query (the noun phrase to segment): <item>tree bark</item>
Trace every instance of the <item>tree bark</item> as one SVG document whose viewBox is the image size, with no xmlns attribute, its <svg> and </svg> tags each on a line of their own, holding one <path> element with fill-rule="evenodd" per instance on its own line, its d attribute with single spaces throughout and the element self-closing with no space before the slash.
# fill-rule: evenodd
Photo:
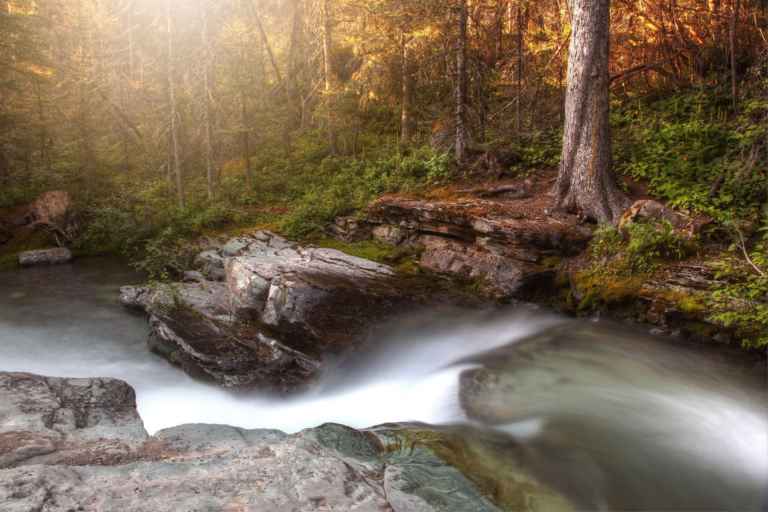
<svg viewBox="0 0 768 512">
<path fill-rule="evenodd" d="M 211 50 L 208 31 L 208 18 L 207 7 L 203 0 L 199 0 L 199 5 L 202 23 L 201 32 L 204 56 L 202 79 L 203 83 L 203 98 L 204 144 L 206 171 L 207 194 L 209 202 L 213 200 L 215 195 L 215 180 L 213 158 L 213 139 L 212 120 L 211 97 L 212 96 L 210 75 L 211 57 Z"/>
<path fill-rule="evenodd" d="M 456 161 L 460 163 L 466 160 L 467 153 L 468 137 L 466 123 L 466 111 L 468 82 L 467 73 L 467 37 L 468 15 L 467 0 L 459 0 L 458 11 L 457 65 L 456 73 L 455 96 L 455 122 L 456 126 L 455 143 L 455 155 Z"/>
<path fill-rule="evenodd" d="M 250 186 L 253 184 L 253 180 L 250 156 L 250 135 L 248 125 L 248 118 L 247 99 L 244 88 L 240 91 L 242 134 L 242 156 L 244 163 L 246 178 Z"/>
<path fill-rule="evenodd" d="M 578 212 L 585 217 L 603 223 L 615 223 L 628 205 L 628 200 L 618 187 L 612 171 L 611 134 L 609 122 L 609 36 L 610 0 L 572 0 L 572 34 L 569 52 L 568 81 L 566 95 L 564 136 L 561 166 L 555 189 L 555 207 Z"/>
<path fill-rule="evenodd" d="M 280 87 L 284 87 L 282 74 L 278 65 L 267 35 L 263 27 L 259 13 L 254 6 L 252 0 L 248 2 L 251 13 L 251 15 L 255 22 L 263 45 L 267 52 L 277 82 Z"/>
<path fill-rule="evenodd" d="M 334 98 L 335 92 L 332 59 L 333 26 L 332 15 L 332 9 L 331 0 L 323 0 L 322 5 L 323 29 L 324 82 L 324 88 L 327 112 L 327 128 L 330 148 L 332 153 L 336 155 L 338 148 L 338 142 L 336 130 L 335 113 L 335 103 Z"/>
<path fill-rule="evenodd" d="M 518 135 L 520 134 L 522 127 L 522 95 L 523 91 L 524 63 L 524 8 L 522 0 L 518 0 L 517 19 L 517 63 L 516 82 L 517 92 L 516 113 L 515 128 Z"/>
<path fill-rule="evenodd" d="M 185 201 L 181 163 L 180 161 L 177 111 L 175 85 L 175 80 L 173 68 L 174 48 L 174 40 L 172 14 L 172 0 L 166 0 L 167 46 L 168 44 L 167 67 L 167 72 L 169 99 L 169 106 L 171 145 L 171 150 L 172 166 L 170 162 L 168 167 L 173 169 L 173 174 L 175 181 L 178 204 L 180 208 L 184 207 Z"/>
<path fill-rule="evenodd" d="M 740 0 L 735 0 L 735 4 L 732 8 L 729 33 L 730 51 L 731 82 L 732 104 L 734 110 L 736 110 L 738 105 L 737 70 L 736 55 L 736 36 L 737 24 L 740 8 Z"/>
<path fill-rule="evenodd" d="M 412 88 L 413 76 L 411 70 L 410 53 L 408 45 L 409 41 L 407 33 L 404 27 L 401 33 L 401 57 L 402 61 L 401 65 L 402 81 L 401 108 L 401 146 L 407 146 L 412 143 L 413 135 L 412 96 Z"/>
</svg>

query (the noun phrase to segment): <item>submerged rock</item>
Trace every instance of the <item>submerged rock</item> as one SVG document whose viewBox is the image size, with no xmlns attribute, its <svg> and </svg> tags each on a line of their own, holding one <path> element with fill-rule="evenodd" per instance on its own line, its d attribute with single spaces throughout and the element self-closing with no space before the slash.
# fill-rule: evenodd
<svg viewBox="0 0 768 512">
<path fill-rule="evenodd" d="M 143 432 L 128 385 L 103 379 L 61 380 L 22 374 L 0 374 L 0 455 L 5 462 L 0 469 L 0 502 L 4 512 L 43 510 L 50 512 L 81 511 L 172 512 L 183 510 L 220 510 L 293 512 L 323 510 L 417 512 L 495 512 L 499 510 L 548 511 L 571 510 L 563 497 L 518 468 L 489 470 L 489 461 L 476 461 L 499 448 L 482 440 L 466 441 L 457 433 L 441 432 L 422 426 L 391 426 L 362 431 L 332 424 L 290 435 L 271 430 L 247 430 L 221 425 L 186 425 L 165 430 L 150 438 Z M 71 415 L 84 418 L 80 428 L 66 420 L 48 420 Z"/>
<path fill-rule="evenodd" d="M 477 366 L 462 373 L 460 380 L 460 403 L 467 416 L 480 424 L 491 425 L 525 440 L 525 448 L 518 460 L 556 488 L 565 489 L 581 510 L 761 510 L 767 468 L 754 453 L 766 446 L 765 371 L 755 372 L 744 359 L 732 360 L 698 345 L 686 347 L 647 337 L 625 326 L 623 330 L 585 322 L 568 322 L 543 331 L 479 358 Z"/>
<path fill-rule="evenodd" d="M 72 260 L 73 256 L 70 250 L 65 248 L 55 248 L 53 249 L 49 249 L 21 252 L 18 257 L 20 265 L 26 267 L 44 265 L 56 265 L 70 262 Z"/>
<path fill-rule="evenodd" d="M 261 386 L 287 392 L 309 382 L 319 374 L 328 358 L 353 347 L 362 340 L 370 327 L 394 312 L 424 299 L 426 295 L 386 266 L 329 249 L 301 247 L 271 233 L 259 232 L 252 236 L 235 238 L 218 248 L 205 250 L 196 259 L 206 279 L 153 287 L 124 287 L 120 294 L 124 305 L 143 310 L 149 314 L 151 327 L 150 344 L 153 349 L 192 374 L 203 376 L 229 387 Z"/>
</svg>

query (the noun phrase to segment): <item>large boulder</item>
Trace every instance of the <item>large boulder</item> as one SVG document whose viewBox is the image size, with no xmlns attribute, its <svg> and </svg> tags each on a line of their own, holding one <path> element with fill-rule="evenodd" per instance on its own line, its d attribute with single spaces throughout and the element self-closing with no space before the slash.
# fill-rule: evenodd
<svg viewBox="0 0 768 512">
<path fill-rule="evenodd" d="M 141 309 L 149 314 L 152 330 L 149 341 L 154 349 L 192 374 L 204 376 L 226 386 L 235 387 L 261 386 L 287 392 L 310 382 L 322 371 L 327 359 L 353 347 L 364 338 L 370 327 L 393 313 L 426 298 L 428 294 L 419 291 L 417 284 L 400 277 L 390 267 L 328 249 L 300 247 L 274 234 L 259 231 L 253 235 L 233 239 L 217 248 L 204 251 L 195 259 L 206 279 L 153 287 L 127 287 L 122 290 L 122 302 L 127 306 Z"/>
<path fill-rule="evenodd" d="M 387 426 L 363 432 L 332 423 L 290 436 L 275 430 L 247 430 L 221 425 L 187 425 L 168 429 L 148 438 L 140 427 L 129 386 L 116 381 L 52 379 L 22 374 L 0 374 L 0 458 L 0 509 L 9 512 L 40 510 L 51 512 L 87 511 L 160 512 L 194 510 L 302 512 L 323 510 L 417 512 L 496 512 L 503 509 L 555 512 L 572 509 L 568 501 L 505 457 L 496 457 L 497 463 L 509 463 L 506 470 L 490 466 L 486 454 L 498 453 L 498 447 L 458 432 L 438 431 L 422 426 Z"/>
<path fill-rule="evenodd" d="M 36 464 L 55 464 L 97 454 L 100 459 L 120 460 L 144 443 L 148 436 L 136 409 L 135 393 L 131 387 L 120 381 L 109 379 L 58 379 L 20 373 L 0 373 L 0 468 Z"/>
</svg>

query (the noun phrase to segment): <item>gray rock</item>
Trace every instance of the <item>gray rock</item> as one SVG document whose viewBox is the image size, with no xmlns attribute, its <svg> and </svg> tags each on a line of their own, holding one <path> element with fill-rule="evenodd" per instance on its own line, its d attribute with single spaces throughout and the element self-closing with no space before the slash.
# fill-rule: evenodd
<svg viewBox="0 0 768 512">
<path fill-rule="evenodd" d="M 209 249 L 198 254 L 195 258 L 194 262 L 195 268 L 199 269 L 201 273 L 205 275 L 208 279 L 216 281 L 223 281 L 225 277 L 224 270 L 224 258 L 218 250 Z"/>
<path fill-rule="evenodd" d="M 175 512 L 180 510 L 301 512 L 323 510 L 417 512 L 448 511 L 495 512 L 499 509 L 468 476 L 438 453 L 442 446 L 458 447 L 462 459 L 474 450 L 451 434 L 405 427 L 388 427 L 365 432 L 337 425 L 326 425 L 293 435 L 271 430 L 246 430 L 220 425 L 185 425 L 162 431 L 148 438 L 141 428 L 129 386 L 105 379 L 69 380 L 0 373 L 0 455 L 5 462 L 0 470 L 0 507 L 3 511 L 90 512 Z M 478 481 L 488 478 L 489 487 L 504 488 L 506 495 L 526 496 L 519 510 L 562 510 L 557 507 L 535 508 L 558 502 L 558 495 L 529 477 L 513 477 L 503 470 L 495 480 L 490 471 L 482 470 Z M 50 419 L 70 415 L 85 418 L 80 425 Z M 25 439 L 38 439 L 36 446 Z M 118 453 L 114 444 L 124 447 Z M 414 439 L 432 439 L 422 443 Z"/>
<path fill-rule="evenodd" d="M 196 275 L 195 281 L 155 287 L 126 287 L 121 290 L 121 299 L 124 305 L 149 313 L 151 328 L 150 347 L 193 375 L 209 378 L 226 386 L 237 387 L 260 386 L 287 392 L 311 382 L 322 369 L 326 358 L 348 349 L 363 338 L 367 329 L 393 312 L 415 302 L 418 297 L 390 267 L 329 249 L 300 247 L 272 233 L 258 232 L 251 236 L 235 238 L 217 250 L 204 251 L 196 259 L 205 275 L 216 278 L 219 262 L 223 264 L 224 282 L 202 280 Z"/>
<path fill-rule="evenodd" d="M 364 221 L 353 217 L 338 217 L 328 229 L 329 233 L 335 238 L 348 242 L 355 242 L 370 239 L 371 235 L 371 226 Z"/>
<path fill-rule="evenodd" d="M 136 409 L 135 393 L 126 383 L 111 379 L 57 379 L 19 373 L 0 373 L 0 468 L 14 465 L 42 463 L 56 463 L 63 460 L 75 460 L 88 453 L 99 452 L 102 456 L 116 458 L 124 457 L 148 438 Z"/>
<path fill-rule="evenodd" d="M 206 277 L 200 272 L 196 271 L 187 271 L 183 273 L 183 282 L 202 283 L 206 281 Z"/>
<path fill-rule="evenodd" d="M 21 252 L 18 257 L 20 266 L 24 266 L 53 265 L 66 263 L 72 260 L 73 256 L 70 250 L 65 248 L 53 248 L 55 249 L 50 249 Z"/>
</svg>

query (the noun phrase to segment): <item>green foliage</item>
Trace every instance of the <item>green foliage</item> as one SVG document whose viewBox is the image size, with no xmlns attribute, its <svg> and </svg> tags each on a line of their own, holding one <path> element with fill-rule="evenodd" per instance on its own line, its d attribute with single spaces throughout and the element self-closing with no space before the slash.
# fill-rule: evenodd
<svg viewBox="0 0 768 512">
<path fill-rule="evenodd" d="M 520 163 L 518 167 L 523 170 L 530 169 L 549 169 L 556 168 L 560 162 L 562 150 L 562 129 L 558 129 L 550 130 L 533 134 L 520 140 L 513 144 L 512 148 L 520 157 Z"/>
<path fill-rule="evenodd" d="M 602 224 L 596 230 L 590 246 L 592 254 L 594 258 L 603 260 L 614 256 L 620 252 L 624 245 L 624 239 L 619 231 L 613 226 L 609 224 Z"/>
<path fill-rule="evenodd" d="M 616 132 L 615 155 L 619 172 L 646 183 L 652 195 L 668 200 L 670 206 L 708 214 L 717 220 L 724 220 L 727 213 L 740 217 L 751 216 L 768 195 L 768 164 L 764 142 L 768 133 L 763 117 L 768 111 L 768 103 L 762 100 L 752 99 L 744 105 L 743 114 L 736 118 L 728 116 L 729 107 L 727 93 L 717 90 L 683 92 L 664 99 L 650 102 L 634 101 L 615 110 L 613 122 Z"/>
<path fill-rule="evenodd" d="M 739 254 L 741 250 L 740 241 L 732 248 L 732 255 L 719 261 L 717 277 L 724 284 L 712 292 L 708 306 L 713 312 L 711 320 L 734 329 L 746 348 L 768 348 L 768 273 L 768 239 L 757 245 L 749 254 L 750 261 L 758 268 L 754 268 Z"/>
<path fill-rule="evenodd" d="M 628 275 L 652 273 L 661 261 L 678 260 L 684 259 L 692 250 L 693 242 L 681 238 L 668 221 L 658 223 L 642 222 L 634 222 L 627 225 L 623 234 L 613 226 L 607 225 L 599 227 L 596 232 L 591 244 L 591 252 L 602 272 Z"/>
<path fill-rule="evenodd" d="M 177 207 L 174 202 L 167 200 L 167 186 L 163 181 L 149 184 L 138 192 L 113 196 L 102 203 L 92 205 L 85 210 L 86 228 L 76 243 L 76 249 L 83 254 L 122 254 L 132 259 L 136 267 L 144 271 L 153 279 L 167 279 L 189 267 L 189 256 L 183 249 L 186 241 L 209 230 L 215 230 L 243 219 L 241 212 L 219 202 L 210 204 L 201 199 L 193 202 L 183 209 Z"/>
<path fill-rule="evenodd" d="M 628 240 L 625 250 L 630 269 L 637 273 L 645 273 L 653 271 L 660 260 L 682 260 L 688 253 L 688 243 L 676 233 L 672 225 L 668 221 L 658 223 L 633 222 L 627 226 Z"/>
<path fill-rule="evenodd" d="M 350 214 L 364 207 L 373 199 L 382 194 L 396 192 L 415 192 L 427 185 L 436 185 L 449 180 L 453 172 L 448 155 L 436 153 L 427 147 L 406 155 L 395 154 L 367 160 L 329 157 L 323 160 L 318 168 L 309 175 L 298 176 L 304 185 L 303 192 L 292 200 L 288 206 L 290 212 L 281 220 L 280 227 L 288 236 L 305 237 L 311 233 L 320 231 L 337 216 Z"/>
</svg>

